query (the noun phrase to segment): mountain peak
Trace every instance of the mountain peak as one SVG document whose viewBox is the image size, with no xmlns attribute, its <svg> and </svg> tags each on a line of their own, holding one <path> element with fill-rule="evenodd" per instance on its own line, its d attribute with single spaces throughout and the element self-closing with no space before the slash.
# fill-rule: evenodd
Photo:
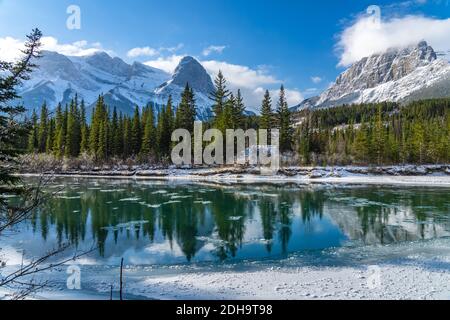
<svg viewBox="0 0 450 320">
<path fill-rule="evenodd" d="M 190 56 L 186 56 L 182 58 L 179 64 L 175 70 L 171 83 L 183 87 L 188 83 L 190 87 L 197 91 L 209 94 L 214 91 L 214 87 L 210 76 L 200 62 L 194 58 Z"/>
<path fill-rule="evenodd" d="M 105 102 L 111 107 L 116 107 L 125 114 L 132 114 L 136 105 L 141 107 L 151 103 L 156 109 L 165 104 L 171 95 L 175 108 L 180 102 L 182 93 L 187 82 L 195 90 L 198 119 L 206 119 L 211 115 L 209 94 L 214 89 L 209 75 L 199 62 L 194 57 L 185 57 L 178 66 L 176 72 L 172 75 L 162 70 L 137 62 L 128 64 L 118 57 L 111 57 L 107 52 L 98 52 L 84 56 L 68 56 L 55 52 L 45 51 L 42 58 L 37 61 L 39 68 L 33 73 L 33 77 L 21 87 L 19 102 L 25 105 L 30 109 L 40 107 L 45 100 L 51 108 L 55 108 L 58 103 L 67 103 L 76 93 L 80 99 L 84 99 L 89 112 L 100 94 L 104 94 Z"/>
<path fill-rule="evenodd" d="M 180 64 L 193 63 L 199 63 L 194 57 L 190 56 L 184 56 L 180 62 Z"/>
<path fill-rule="evenodd" d="M 91 55 L 85 57 L 86 62 L 90 65 L 108 73 L 119 76 L 125 76 L 129 74 L 131 70 L 131 67 L 121 59 L 117 57 L 113 58 L 105 52 L 100 51 L 94 53 Z"/>
<path fill-rule="evenodd" d="M 443 59 L 439 59 L 433 48 L 425 41 L 421 41 L 416 44 L 401 48 L 391 48 L 385 52 L 372 55 L 356 62 L 339 76 L 334 84 L 317 98 L 303 103 L 296 108 L 313 107 L 330 107 L 346 104 L 391 101 L 401 102 L 410 99 L 439 97 L 448 95 L 447 91 L 449 86 L 450 66 L 448 62 Z"/>
<path fill-rule="evenodd" d="M 433 48 L 431 46 L 430 47 L 426 41 L 423 40 L 419 42 L 417 46 L 417 49 L 419 53 L 419 59 L 424 60 L 426 60 L 430 62 L 435 60 L 437 59 L 437 55 Z"/>
<path fill-rule="evenodd" d="M 355 63 L 346 71 L 337 78 L 335 85 L 326 92 L 327 98 L 325 99 L 337 98 L 346 92 L 351 92 L 373 88 L 381 84 L 391 81 L 396 81 L 415 71 L 419 67 L 428 65 L 437 58 L 436 54 L 431 46 L 428 45 L 426 41 L 421 41 L 416 45 L 403 48 L 392 48 L 383 53 L 370 56 Z"/>
</svg>

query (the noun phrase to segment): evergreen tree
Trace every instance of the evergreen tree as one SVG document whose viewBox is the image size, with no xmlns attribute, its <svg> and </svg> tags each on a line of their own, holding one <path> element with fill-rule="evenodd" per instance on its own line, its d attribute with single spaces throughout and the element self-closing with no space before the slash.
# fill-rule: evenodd
<svg viewBox="0 0 450 320">
<path fill-rule="evenodd" d="M 225 103 L 222 114 L 221 119 L 217 127 L 223 134 L 225 134 L 227 129 L 233 129 L 235 128 L 234 117 L 235 99 L 234 95 L 230 92 L 229 98 Z"/>
<path fill-rule="evenodd" d="M 174 124 L 173 114 L 172 107 L 172 98 L 170 95 L 166 107 L 161 109 L 158 116 L 157 133 L 157 142 L 159 153 L 161 157 L 167 157 L 170 153 L 170 148 L 172 143 L 171 140 L 172 128 Z"/>
<path fill-rule="evenodd" d="M 411 142 L 411 153 L 413 162 L 417 163 L 421 163 L 420 164 L 424 162 L 426 147 L 425 138 L 425 130 L 422 121 L 418 120 L 413 124 Z"/>
<path fill-rule="evenodd" d="M 132 155 L 132 150 L 130 142 L 132 138 L 132 123 L 130 118 L 125 116 L 124 121 L 124 130 L 123 149 L 123 157 L 126 158 Z"/>
<path fill-rule="evenodd" d="M 368 132 L 368 129 L 366 124 L 364 120 L 363 120 L 362 124 L 359 130 L 357 131 L 356 136 L 354 142 L 353 148 L 355 156 L 358 161 L 363 163 L 367 163 L 369 154 Z"/>
<path fill-rule="evenodd" d="M 86 111 L 85 104 L 84 100 L 82 100 L 80 106 L 80 125 L 81 127 L 80 132 L 81 136 L 80 147 L 80 152 L 83 153 L 89 152 L 89 129 L 86 122 Z"/>
<path fill-rule="evenodd" d="M 374 130 L 372 138 L 372 145 L 373 161 L 379 165 L 381 165 L 383 161 L 384 150 L 386 137 L 385 134 L 385 130 L 382 117 L 382 110 L 380 105 L 374 123 Z"/>
<path fill-rule="evenodd" d="M 60 126 L 57 134 L 56 141 L 56 156 L 61 158 L 65 155 L 67 136 L 67 129 L 68 113 L 68 109 L 67 104 L 65 108 L 61 113 Z"/>
<path fill-rule="evenodd" d="M 280 151 L 283 152 L 292 150 L 292 135 L 291 120 L 291 116 L 285 94 L 284 86 L 282 85 L 280 89 L 279 100 L 277 106 L 277 118 L 278 126 L 280 133 Z"/>
<path fill-rule="evenodd" d="M 16 213 L 18 209 L 11 208 L 3 195 L 8 194 L 18 194 L 22 192 L 23 188 L 17 186 L 20 180 L 14 173 L 18 172 L 19 166 L 17 160 L 17 156 L 25 151 L 22 147 L 23 143 L 27 136 L 27 125 L 22 122 L 25 108 L 13 103 L 19 98 L 17 91 L 24 81 L 29 79 L 29 75 L 36 66 L 33 61 L 40 57 L 40 41 L 42 34 L 40 30 L 35 29 L 27 37 L 22 57 L 15 63 L 0 61 L 0 228 L 5 227 L 13 219 L 17 217 Z M 1 223 L 6 221 L 6 225 Z"/>
<path fill-rule="evenodd" d="M 125 124 L 124 123 L 124 118 L 121 112 L 120 112 L 118 120 L 118 128 L 117 133 L 113 142 L 116 146 L 117 150 L 116 151 L 116 155 L 120 157 L 123 157 L 124 149 L 124 133 L 125 135 L 124 128 Z"/>
<path fill-rule="evenodd" d="M 270 130 L 273 126 L 274 123 L 273 118 L 272 106 L 272 102 L 270 94 L 268 90 L 266 90 L 262 103 L 261 110 L 260 123 L 259 127 L 261 128 L 259 129 L 266 129 Z"/>
<path fill-rule="evenodd" d="M 131 151 L 133 155 L 135 155 L 139 154 L 141 146 L 141 123 L 139 111 L 139 107 L 137 105 L 135 108 L 132 125 L 132 134 L 130 144 L 131 142 Z"/>
<path fill-rule="evenodd" d="M 33 153 L 37 152 L 39 150 L 38 127 L 38 118 L 36 113 L 34 109 L 32 114 L 31 121 L 31 129 L 29 133 L 28 144 L 28 152 Z"/>
<path fill-rule="evenodd" d="M 212 107 L 214 114 L 214 120 L 213 122 L 216 127 L 220 127 L 221 117 L 227 100 L 230 94 L 226 86 L 226 80 L 220 70 L 217 76 L 214 81 L 215 89 L 210 98 L 214 102 Z"/>
<path fill-rule="evenodd" d="M 104 120 L 99 123 L 99 125 L 98 144 L 96 152 L 96 158 L 99 160 L 105 160 L 107 156 L 107 121 Z"/>
<path fill-rule="evenodd" d="M 246 129 L 245 126 L 245 107 L 240 89 L 238 89 L 236 97 L 234 100 L 233 109 L 233 127 L 236 129 L 240 128 L 241 129 Z"/>
<path fill-rule="evenodd" d="M 45 152 L 49 154 L 51 154 L 53 151 L 54 142 L 55 132 L 55 119 L 53 118 L 52 117 L 49 121 L 48 132 L 47 136 Z"/>
<path fill-rule="evenodd" d="M 61 131 L 63 130 L 63 126 L 64 118 L 61 104 L 59 103 L 57 106 L 56 110 L 55 123 L 55 131 L 53 141 L 53 148 L 52 148 L 54 155 L 58 157 L 61 156 L 59 148 L 60 148 L 60 139 Z"/>
<path fill-rule="evenodd" d="M 176 113 L 175 126 L 177 128 L 182 128 L 187 130 L 191 133 L 193 133 L 194 126 L 194 122 L 196 117 L 196 111 L 194 94 L 192 90 L 187 83 L 186 86 L 181 96 L 181 100 L 180 104 L 177 109 Z"/>
<path fill-rule="evenodd" d="M 67 119 L 67 124 L 65 148 L 65 157 L 76 157 L 80 154 L 81 136 L 81 125 L 80 116 L 78 108 L 78 101 L 76 96 L 71 102 L 68 112 Z"/>
<path fill-rule="evenodd" d="M 154 154 L 155 150 L 156 142 L 156 132 L 154 116 L 153 108 L 150 106 L 147 111 L 146 121 L 144 129 L 144 134 L 142 146 L 142 154 L 145 156 L 149 156 L 153 154 Z"/>
<path fill-rule="evenodd" d="M 91 126 L 89 134 L 89 145 L 90 153 L 96 157 L 103 152 L 107 152 L 104 150 L 99 150 L 99 145 L 100 135 L 105 133 L 104 123 L 108 116 L 107 111 L 106 105 L 104 104 L 104 100 L 103 96 L 99 96 L 95 107 L 93 111 Z M 102 148 L 106 147 L 106 142 L 105 140 Z M 103 125 L 103 131 L 101 134 L 100 130 Z"/>
<path fill-rule="evenodd" d="M 111 122 L 111 132 L 112 136 L 111 147 L 111 154 L 115 156 L 116 156 L 120 155 L 121 145 L 122 143 L 121 134 L 123 134 L 119 129 L 120 125 L 119 124 L 119 120 L 116 108 L 114 108 L 113 111 Z"/>
<path fill-rule="evenodd" d="M 38 151 L 42 153 L 46 151 L 46 146 L 48 131 L 48 125 L 49 127 L 48 120 L 48 109 L 46 103 L 44 103 L 41 108 L 40 118 L 39 119 L 38 140 Z"/>
</svg>

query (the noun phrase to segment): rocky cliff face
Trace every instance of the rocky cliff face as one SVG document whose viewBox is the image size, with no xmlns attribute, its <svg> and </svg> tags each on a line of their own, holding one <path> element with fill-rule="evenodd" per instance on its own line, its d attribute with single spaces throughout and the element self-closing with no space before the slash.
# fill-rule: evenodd
<svg viewBox="0 0 450 320">
<path fill-rule="evenodd" d="M 391 49 L 384 53 L 370 56 L 359 61 L 354 64 L 337 78 L 335 84 L 319 96 L 302 103 L 296 108 L 314 107 L 331 107 L 346 104 L 388 101 L 402 102 L 407 100 L 450 96 L 450 65 L 446 59 L 440 59 L 431 46 L 423 41 L 417 45 L 399 49 Z"/>
<path fill-rule="evenodd" d="M 174 101 L 178 103 L 182 92 L 187 84 L 193 89 L 196 94 L 196 103 L 199 105 L 205 105 L 209 106 L 212 102 L 209 98 L 210 94 L 215 91 L 211 78 L 202 65 L 195 59 L 193 57 L 187 56 L 182 59 L 176 69 L 171 79 L 159 87 L 156 91 L 158 102 L 161 103 L 167 100 L 170 95 Z M 201 108 L 197 110 L 200 119 L 205 119 L 211 116 L 211 108 Z"/>
</svg>

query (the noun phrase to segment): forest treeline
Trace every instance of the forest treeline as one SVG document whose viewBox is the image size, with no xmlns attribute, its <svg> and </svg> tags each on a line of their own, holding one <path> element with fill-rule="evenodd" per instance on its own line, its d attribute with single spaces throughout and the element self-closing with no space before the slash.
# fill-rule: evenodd
<svg viewBox="0 0 450 320">
<path fill-rule="evenodd" d="M 305 110 L 298 115 L 300 124 L 297 129 L 297 148 L 301 164 L 322 164 L 326 165 L 349 164 L 369 164 L 382 165 L 414 163 L 423 164 L 450 163 L 450 99 L 432 99 L 412 102 L 406 105 L 386 102 L 382 103 L 346 106 L 311 111 Z"/>
<path fill-rule="evenodd" d="M 176 129 L 181 128 L 186 129 L 192 134 L 197 113 L 194 90 L 187 83 L 178 106 L 174 107 L 172 97 L 168 98 L 167 104 L 157 111 L 150 105 L 140 108 L 136 106 L 132 116 L 118 112 L 115 107 L 111 108 L 105 104 L 104 97 L 100 95 L 93 109 L 90 121 L 87 121 L 87 109 L 84 101 L 75 96 L 67 106 L 59 104 L 52 115 L 45 103 L 41 108 L 39 115 L 34 110 L 31 119 L 31 128 L 28 138 L 24 143 L 29 153 L 42 153 L 51 154 L 58 158 L 76 158 L 83 154 L 92 156 L 95 161 L 100 163 L 113 159 L 125 159 L 132 158 L 142 162 L 160 163 L 169 158 L 172 146 L 176 143 L 171 141 L 172 132 Z M 264 100 L 265 111 L 259 120 L 254 116 L 247 116 L 240 89 L 235 94 L 227 89 L 226 80 L 220 72 L 215 80 L 215 92 L 211 94 L 212 108 L 214 114 L 213 118 L 203 125 L 204 129 L 213 128 L 220 129 L 224 134 L 226 129 L 268 128 L 280 127 L 283 151 L 290 149 L 292 140 L 290 115 L 286 99 L 284 87 L 280 89 L 278 107 L 273 113 L 271 98 L 267 90 Z"/>
<path fill-rule="evenodd" d="M 211 95 L 213 117 L 204 124 L 204 129 L 217 128 L 223 132 L 227 129 L 271 129 L 276 128 L 280 130 L 280 150 L 284 153 L 289 152 L 289 164 L 302 165 L 381 165 L 415 163 L 450 163 L 450 99 L 435 99 L 412 102 L 407 105 L 387 102 L 383 103 L 351 105 L 325 109 L 308 110 L 292 113 L 289 109 L 284 88 L 279 91 L 278 101 L 274 103 L 268 89 L 265 93 L 258 116 L 248 115 L 240 90 L 235 93 L 228 91 L 224 75 L 220 71 L 214 82 L 215 90 Z M 97 163 L 111 162 L 115 159 L 133 159 L 140 163 L 156 163 L 167 162 L 174 144 L 171 140 L 172 131 L 181 127 L 193 133 L 194 123 L 197 115 L 195 93 L 187 84 L 183 92 L 178 106 L 174 106 L 170 96 L 165 106 L 156 111 L 150 104 L 141 109 L 137 105 L 132 116 L 118 112 L 116 108 L 106 105 L 103 96 L 99 96 L 88 122 L 86 105 L 76 97 L 66 106 L 59 105 L 51 115 L 47 104 L 42 106 L 39 115 L 34 111 L 31 119 L 32 127 L 24 145 L 30 153 L 42 153 L 51 154 L 58 158 L 76 158 L 82 155 L 89 155 Z"/>
</svg>

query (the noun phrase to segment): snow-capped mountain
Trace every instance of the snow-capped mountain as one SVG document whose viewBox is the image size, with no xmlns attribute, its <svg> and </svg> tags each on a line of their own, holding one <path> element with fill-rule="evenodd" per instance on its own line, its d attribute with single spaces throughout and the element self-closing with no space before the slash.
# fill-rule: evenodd
<svg viewBox="0 0 450 320">
<path fill-rule="evenodd" d="M 418 45 L 400 49 L 391 49 L 384 53 L 372 55 L 357 62 L 339 76 L 334 84 L 319 96 L 304 101 L 295 109 L 331 107 L 347 104 L 367 103 L 387 101 L 398 102 L 406 102 L 419 99 L 446 97 L 450 96 L 450 64 L 445 53 L 438 54 L 423 40 Z"/>
<path fill-rule="evenodd" d="M 28 109 L 39 109 L 44 100 L 52 110 L 60 102 L 65 104 L 76 94 L 85 101 L 87 106 L 92 106 L 100 94 L 104 94 L 105 101 L 110 107 L 114 107 L 126 114 L 132 114 L 136 105 L 142 107 L 150 103 L 155 107 L 156 111 L 167 102 L 168 96 L 172 95 L 175 108 L 180 101 L 180 95 L 187 82 L 194 88 L 199 116 L 202 120 L 210 114 L 210 101 L 208 97 L 214 88 L 210 77 L 198 61 L 191 57 L 185 57 L 172 75 L 161 70 L 136 62 L 131 65 L 116 57 L 110 57 L 106 52 L 100 52 L 89 56 L 77 57 L 66 56 L 55 52 L 45 51 L 42 57 L 37 62 L 39 68 L 34 71 L 31 79 L 24 84 L 20 91 L 21 100 Z"/>
<path fill-rule="evenodd" d="M 176 103 L 178 103 L 182 93 L 187 83 L 196 93 L 195 99 L 198 106 L 211 106 L 211 101 L 209 98 L 210 94 L 215 90 L 210 76 L 199 62 L 194 58 L 187 56 L 182 59 L 176 69 L 171 79 L 159 86 L 155 92 L 157 97 L 157 103 L 163 103 L 167 101 L 170 94 Z M 211 108 L 197 108 L 199 118 L 204 119 L 211 117 Z"/>
</svg>

